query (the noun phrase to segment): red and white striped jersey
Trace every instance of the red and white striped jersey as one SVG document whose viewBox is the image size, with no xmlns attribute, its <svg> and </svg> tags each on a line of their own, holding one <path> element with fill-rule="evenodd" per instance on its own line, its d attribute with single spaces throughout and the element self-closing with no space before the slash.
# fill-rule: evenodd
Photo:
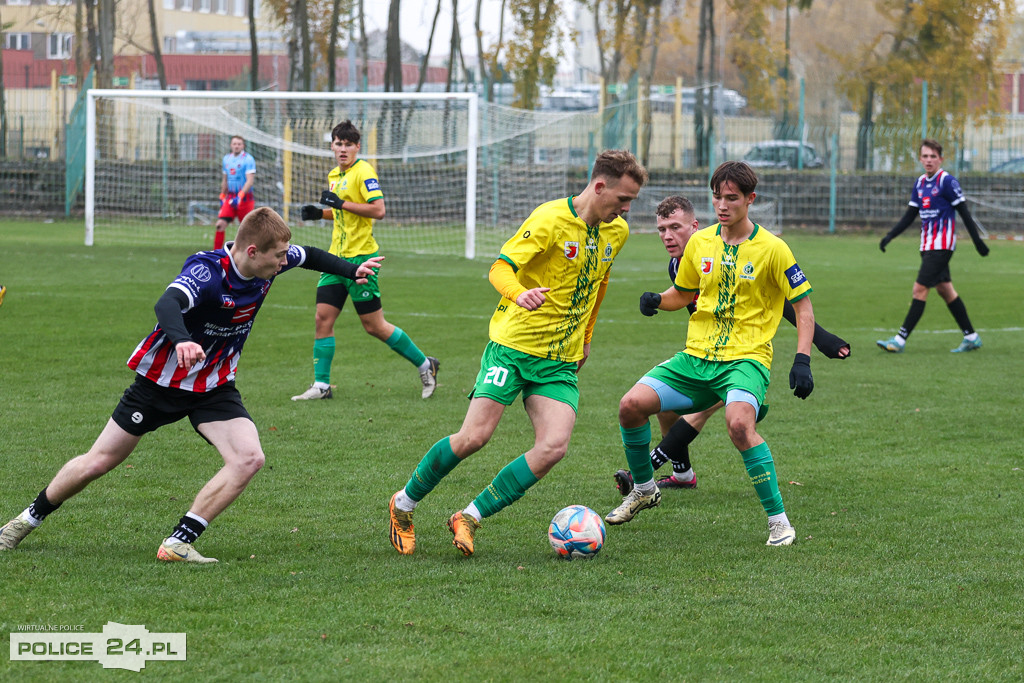
<svg viewBox="0 0 1024 683">
<path fill-rule="evenodd" d="M 943 250 L 954 250 L 956 245 L 956 206 L 966 200 L 956 177 L 940 169 L 930 178 L 922 174 L 913 187 L 909 204 L 919 210 L 921 221 L 921 238 L 920 251 Z"/>
<path fill-rule="evenodd" d="M 191 338 L 203 348 L 207 358 L 189 369 L 179 368 L 174 346 L 158 323 L 152 332 L 138 345 L 128 361 L 128 365 L 139 374 L 160 385 L 201 393 L 207 392 L 234 379 L 242 348 L 252 328 L 253 321 L 274 279 L 245 278 L 239 272 L 230 254 L 231 242 L 222 249 L 199 252 L 186 259 L 180 274 L 167 286 L 184 292 L 190 303 L 183 311 L 184 322 Z M 302 264 L 307 257 L 303 247 L 291 245 L 288 252 L 287 263 L 278 274 Z"/>
</svg>

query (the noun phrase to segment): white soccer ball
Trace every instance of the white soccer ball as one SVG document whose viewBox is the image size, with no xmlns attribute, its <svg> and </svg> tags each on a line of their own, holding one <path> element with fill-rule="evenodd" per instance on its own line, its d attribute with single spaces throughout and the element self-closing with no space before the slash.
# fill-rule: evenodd
<svg viewBox="0 0 1024 683">
<path fill-rule="evenodd" d="M 567 560 L 578 558 L 591 558 L 599 552 L 603 546 L 606 535 L 604 521 L 594 510 L 582 505 L 573 505 L 564 508 L 557 513 L 552 520 L 548 532 L 549 542 L 559 556 Z"/>
</svg>

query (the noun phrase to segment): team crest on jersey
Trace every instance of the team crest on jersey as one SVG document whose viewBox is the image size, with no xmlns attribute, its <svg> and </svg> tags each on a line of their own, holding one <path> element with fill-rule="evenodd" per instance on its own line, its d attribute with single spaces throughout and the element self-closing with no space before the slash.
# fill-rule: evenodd
<svg viewBox="0 0 1024 683">
<path fill-rule="evenodd" d="M 606 245 L 604 252 L 604 257 L 601 261 L 610 261 L 612 256 L 613 250 L 612 246 L 610 243 Z"/>
<path fill-rule="evenodd" d="M 806 282 L 806 278 L 802 270 L 797 263 L 795 264 L 785 271 L 785 273 L 790 283 L 791 288 L 795 288 L 800 285 Z"/>
<path fill-rule="evenodd" d="M 701 257 L 701 271 L 703 274 L 707 274 L 711 273 L 713 266 L 714 257 Z"/>
<path fill-rule="evenodd" d="M 754 272 L 754 268 L 752 262 L 748 261 L 746 265 L 743 268 L 740 277 L 741 279 L 750 280 L 755 280 Z"/>
<path fill-rule="evenodd" d="M 190 274 L 197 280 L 201 282 L 207 282 L 211 280 L 212 276 L 211 270 L 205 265 L 201 264 L 195 266 L 190 270 Z"/>
<path fill-rule="evenodd" d="M 564 254 L 568 260 L 572 260 L 576 258 L 578 254 L 579 248 L 579 242 L 571 241 L 567 241 L 564 245 Z"/>
<path fill-rule="evenodd" d="M 231 296 L 227 295 L 222 295 L 222 304 L 221 308 L 226 309 L 231 309 L 235 308 L 235 301 Z"/>
</svg>

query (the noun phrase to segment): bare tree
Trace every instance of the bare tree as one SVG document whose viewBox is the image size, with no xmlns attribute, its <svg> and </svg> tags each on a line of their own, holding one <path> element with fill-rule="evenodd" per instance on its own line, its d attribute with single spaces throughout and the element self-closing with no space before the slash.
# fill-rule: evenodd
<svg viewBox="0 0 1024 683">
<path fill-rule="evenodd" d="M 442 6 L 442 0 L 438 0 L 428 39 L 426 49 L 422 57 L 419 72 L 416 92 L 421 92 L 426 79 L 429 60 L 430 55 L 438 21 Z"/>
<path fill-rule="evenodd" d="M 342 8 L 342 0 L 333 0 L 326 52 L 328 90 L 332 92 L 336 90 L 336 58 L 339 29 L 340 16 Z"/>
<path fill-rule="evenodd" d="M 402 92 L 401 46 L 400 31 L 399 25 L 401 0 L 390 0 L 389 14 L 386 37 L 386 56 L 384 89 L 388 92 Z"/>
<path fill-rule="evenodd" d="M 7 118 L 3 71 L 3 45 L 5 41 L 5 32 L 9 26 L 2 23 L 2 18 L 0 18 L 0 158 L 7 157 Z"/>
<path fill-rule="evenodd" d="M 147 0 L 149 17 L 150 33 L 152 44 L 152 54 L 156 63 L 158 79 L 161 90 L 167 90 L 168 85 L 162 53 L 160 37 L 158 30 L 155 6 L 155 0 Z M 174 144 L 175 138 L 173 116 L 168 112 L 164 113 L 166 139 L 169 141 L 168 150 L 173 160 L 178 158 L 178 146 Z M 169 105 L 169 100 L 163 99 L 164 106 Z"/>
<path fill-rule="evenodd" d="M 361 64 L 361 79 L 363 84 L 368 83 L 368 38 L 366 30 L 364 0 L 359 0 L 359 22 L 360 38 L 359 49 Z"/>
</svg>

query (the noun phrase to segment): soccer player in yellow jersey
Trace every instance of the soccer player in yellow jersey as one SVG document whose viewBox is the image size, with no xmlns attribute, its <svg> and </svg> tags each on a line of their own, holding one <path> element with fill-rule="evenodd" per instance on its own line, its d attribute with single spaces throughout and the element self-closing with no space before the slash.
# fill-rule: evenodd
<svg viewBox="0 0 1024 683">
<path fill-rule="evenodd" d="M 481 449 L 489 441 L 505 410 L 520 393 L 536 435 L 533 447 L 500 470 L 491 483 L 463 510 L 456 512 L 447 520 L 456 546 L 466 557 L 474 553 L 474 535 L 483 520 L 519 499 L 565 455 L 575 422 L 579 395 L 576 374 L 588 358 L 595 319 L 609 280 L 609 271 L 630 233 L 623 216 L 647 179 L 646 171 L 629 151 L 605 151 L 597 157 L 588 186 L 579 194 L 540 205 L 504 245 L 490 270 L 489 280 L 502 297 L 490 321 L 489 338 L 461 430 L 436 442 L 424 455 L 405 487 L 394 494 L 390 502 L 390 542 L 400 554 L 411 554 L 416 547 L 412 516 L 414 508 L 461 460 Z"/>
<path fill-rule="evenodd" d="M 329 252 L 359 265 L 378 254 L 378 245 L 373 235 L 373 222 L 385 217 L 385 202 L 375 170 L 368 162 L 359 158 L 361 132 L 347 119 L 333 128 L 331 148 L 338 164 L 328 175 L 329 189 L 322 193 L 320 203 L 330 208 L 324 209 L 314 205 L 303 206 L 301 212 L 302 220 L 333 219 L 334 226 Z M 314 352 L 314 383 L 304 392 L 291 398 L 295 400 L 332 399 L 330 376 L 335 350 L 334 325 L 346 301 L 350 296 L 363 328 L 372 336 L 386 343 L 388 347 L 417 367 L 422 385 L 421 398 L 429 398 L 435 391 L 439 360 L 424 354 L 404 331 L 384 319 L 378 278 L 372 275 L 364 285 L 343 277 L 322 273 L 317 287 Z"/>
<path fill-rule="evenodd" d="M 726 162 L 717 168 L 710 181 L 718 223 L 695 233 L 686 245 L 673 287 L 660 294 L 645 291 L 639 302 L 643 315 L 681 309 L 693 300 L 694 291 L 699 293 L 696 311 L 690 316 L 685 349 L 651 370 L 622 398 L 619 408 L 620 431 L 635 485 L 617 508 L 605 517 L 609 525 L 628 522 L 641 510 L 659 505 L 661 496 L 650 459 L 650 416 L 668 410 L 694 414 L 724 400 L 727 427 L 731 440 L 741 453 L 748 473 L 769 519 L 768 545 L 791 545 L 796 534 L 785 512 L 771 453 L 755 426 L 769 383 L 773 350 L 772 341 L 782 316 L 784 299 L 791 301 L 796 315 L 797 350 L 790 376 L 790 386 L 802 400 L 814 390 L 809 357 L 814 329 L 814 317 L 809 295 L 812 289 L 786 243 L 749 219 L 748 210 L 754 200 L 757 177 L 744 162 Z"/>
</svg>

